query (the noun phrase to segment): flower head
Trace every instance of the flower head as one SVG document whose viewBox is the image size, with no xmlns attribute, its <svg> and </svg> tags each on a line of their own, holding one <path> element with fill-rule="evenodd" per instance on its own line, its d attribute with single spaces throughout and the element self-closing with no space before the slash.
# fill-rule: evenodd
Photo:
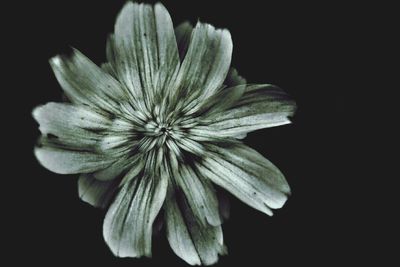
<svg viewBox="0 0 400 267">
<path fill-rule="evenodd" d="M 104 238 L 113 253 L 121 257 L 151 256 L 151 241 L 156 217 L 163 221 L 169 243 L 176 254 L 190 264 L 212 264 L 218 261 L 218 255 L 226 252 L 221 229 L 222 219 L 228 212 L 225 199 L 214 188 L 213 183 L 226 190 L 250 206 L 272 216 L 272 209 L 281 208 L 291 190 L 281 172 L 269 161 L 241 141 L 249 131 L 291 123 L 287 117 L 294 114 L 295 104 L 281 89 L 269 84 L 250 85 L 231 67 L 232 41 L 229 31 L 217 29 L 208 24 L 198 23 L 194 28 L 187 21 L 174 29 L 170 15 L 161 3 L 154 6 L 128 2 L 117 17 L 114 33 L 109 36 L 107 47 L 107 62 L 99 67 L 75 49 L 70 56 L 57 56 L 49 60 L 53 70 L 68 100 L 63 103 L 48 103 L 34 109 L 33 115 L 40 125 L 41 136 L 35 151 L 36 158 L 46 168 L 58 174 L 79 174 L 78 189 L 82 200 L 98 207 L 108 208 L 103 227 Z"/>
</svg>

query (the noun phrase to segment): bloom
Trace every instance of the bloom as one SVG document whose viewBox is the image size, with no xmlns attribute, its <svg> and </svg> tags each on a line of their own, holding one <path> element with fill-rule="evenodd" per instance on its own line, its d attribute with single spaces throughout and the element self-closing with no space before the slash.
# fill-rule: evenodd
<svg viewBox="0 0 400 267">
<path fill-rule="evenodd" d="M 63 103 L 48 103 L 34 109 L 33 113 L 42 134 L 34 152 L 39 162 L 50 171 L 61 174 L 79 174 L 78 189 L 81 199 L 94 206 L 108 208 L 103 227 L 105 241 L 116 256 L 125 257 L 151 256 L 151 238 L 156 217 L 163 221 L 169 243 L 176 254 L 190 264 L 214 264 L 218 259 L 218 255 L 226 252 L 221 230 L 222 218 L 227 208 L 213 184 L 225 189 L 252 207 L 272 216 L 272 209 L 282 208 L 291 190 L 282 173 L 270 162 L 257 152 L 241 142 L 248 132 L 263 128 L 288 124 L 295 110 L 295 103 L 280 89 L 272 85 L 250 85 L 230 66 L 233 46 L 229 31 L 217 29 L 208 24 L 199 23 L 193 28 L 190 23 L 183 23 L 174 29 L 169 13 L 162 4 L 151 5 L 128 2 L 117 17 L 114 33 L 109 36 L 107 44 L 107 62 L 98 67 L 75 48 L 70 56 L 56 56 L 49 62 L 68 100 Z"/>
</svg>

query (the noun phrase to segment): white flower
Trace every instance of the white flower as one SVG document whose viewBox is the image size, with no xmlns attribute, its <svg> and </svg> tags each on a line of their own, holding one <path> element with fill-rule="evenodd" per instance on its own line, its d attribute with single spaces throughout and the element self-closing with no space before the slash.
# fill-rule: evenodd
<svg viewBox="0 0 400 267">
<path fill-rule="evenodd" d="M 48 103 L 35 109 L 33 115 L 40 125 L 42 135 L 34 152 L 38 160 L 46 168 L 58 174 L 80 174 L 78 185 L 81 199 L 97 207 L 108 207 L 103 229 L 104 238 L 113 253 L 120 257 L 151 256 L 151 244 L 154 222 L 157 216 L 163 221 L 168 240 L 174 252 L 189 264 L 212 264 L 218 261 L 218 255 L 226 252 L 221 227 L 222 215 L 227 213 L 227 207 L 214 188 L 213 183 L 225 189 L 250 206 L 269 215 L 284 204 L 290 191 L 284 176 L 272 163 L 240 141 L 249 131 L 291 123 L 287 117 L 294 114 L 295 104 L 281 89 L 271 85 L 249 85 L 231 68 L 232 42 L 229 31 L 217 29 L 208 24 L 198 23 L 194 28 L 188 23 L 183 23 L 174 30 L 170 15 L 162 4 L 153 6 L 129 2 L 124 6 L 116 21 L 114 34 L 109 36 L 107 48 L 107 62 L 98 67 L 76 49 L 70 57 L 57 56 L 49 60 L 54 72 L 69 101 L 64 103 Z"/>
</svg>

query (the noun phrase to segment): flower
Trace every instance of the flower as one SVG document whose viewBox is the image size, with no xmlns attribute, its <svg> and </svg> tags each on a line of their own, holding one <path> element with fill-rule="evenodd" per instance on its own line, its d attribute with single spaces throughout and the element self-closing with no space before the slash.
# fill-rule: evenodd
<svg viewBox="0 0 400 267">
<path fill-rule="evenodd" d="M 51 67 L 68 100 L 63 103 L 48 103 L 34 109 L 33 116 L 40 125 L 41 136 L 34 152 L 37 159 L 48 170 L 61 174 L 80 174 L 78 188 L 80 199 L 94 206 L 108 208 L 103 227 L 105 241 L 116 256 L 123 257 L 151 256 L 151 243 L 155 220 L 164 222 L 167 238 L 174 252 L 189 264 L 212 264 L 218 261 L 218 255 L 226 253 L 221 226 L 223 217 L 228 215 L 228 204 L 212 184 L 217 185 L 259 211 L 272 215 L 272 209 L 281 209 L 291 191 L 282 173 L 269 161 L 241 141 L 249 131 L 291 123 L 288 117 L 294 114 L 296 104 L 280 89 L 270 84 L 250 85 L 231 67 L 232 41 L 228 30 L 216 29 L 209 24 L 199 23 L 193 28 L 187 21 L 174 29 L 169 13 L 162 4 L 151 5 L 128 2 L 117 17 L 114 33 L 109 36 L 107 47 L 107 62 L 99 67 L 74 48 L 70 56 L 56 56 L 50 60 Z"/>
</svg>

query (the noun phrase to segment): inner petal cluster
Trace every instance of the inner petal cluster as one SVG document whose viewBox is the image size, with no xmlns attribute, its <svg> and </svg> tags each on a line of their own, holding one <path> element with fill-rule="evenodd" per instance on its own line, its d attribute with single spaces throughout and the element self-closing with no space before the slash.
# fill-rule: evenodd
<svg viewBox="0 0 400 267">
<path fill-rule="evenodd" d="M 122 108 L 123 112 L 123 120 L 116 119 L 114 124 L 121 125 L 121 121 L 127 125 L 124 134 L 131 137 L 126 144 L 135 150 L 143 154 L 152 153 L 168 154 L 179 159 L 185 154 L 200 155 L 203 151 L 203 145 L 195 139 L 195 136 L 191 132 L 196 126 L 201 124 L 201 120 L 192 114 L 185 114 L 185 112 L 176 110 L 168 114 L 160 114 L 160 112 L 150 112 L 142 111 L 131 108 L 127 114 L 127 108 Z"/>
</svg>

